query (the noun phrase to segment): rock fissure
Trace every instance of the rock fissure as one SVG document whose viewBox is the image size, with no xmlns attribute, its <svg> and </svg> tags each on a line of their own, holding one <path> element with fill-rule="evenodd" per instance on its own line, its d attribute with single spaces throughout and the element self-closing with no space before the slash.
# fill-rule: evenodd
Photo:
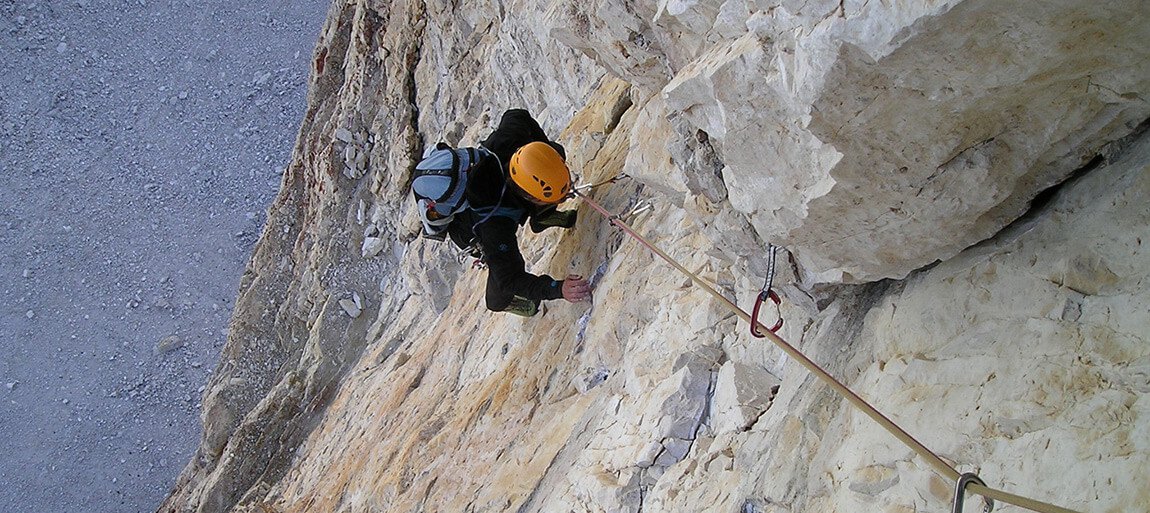
<svg viewBox="0 0 1150 513">
<path fill-rule="evenodd" d="M 1134 99 L 1145 103 L 1147 100 L 1142 95 L 1137 92 L 1131 91 L 1132 92 L 1121 93 L 1111 88 L 1094 81 L 1092 76 L 1088 75 L 1086 78 L 1088 87 L 1092 86 L 1110 93 L 1116 97 L 1126 100 Z"/>
<path fill-rule="evenodd" d="M 976 248 L 985 244 L 992 244 L 1002 239 L 1011 239 L 1025 232 L 1033 225 L 1035 220 L 1047 215 L 1051 210 L 1053 201 L 1058 195 L 1089 174 L 1106 167 L 1108 160 L 1120 157 L 1120 149 L 1118 154 L 1114 154 L 1104 148 L 1085 164 L 1067 175 L 1064 179 L 1041 190 L 1031 200 L 1027 209 L 1013 221 L 1005 226 L 995 234 L 971 246 L 966 249 Z M 1150 121 L 1141 123 L 1138 129 L 1129 137 L 1137 137 L 1147 132 L 1150 127 Z M 1115 141 L 1114 145 L 1119 148 L 1123 146 L 1122 141 Z M 1063 283 L 1053 282 L 1062 287 Z"/>
<path fill-rule="evenodd" d="M 416 75 L 416 71 L 422 59 L 424 35 L 426 31 L 426 24 L 419 26 L 411 39 L 411 47 L 408 51 L 405 58 L 405 67 L 404 86 L 408 103 L 411 113 L 408 125 L 410 133 L 421 134 L 419 120 L 420 116 L 419 87 L 419 82 Z M 412 154 L 423 154 L 419 145 L 420 141 L 412 141 Z M 427 12 L 426 3 L 420 2 L 418 11 Z"/>
</svg>

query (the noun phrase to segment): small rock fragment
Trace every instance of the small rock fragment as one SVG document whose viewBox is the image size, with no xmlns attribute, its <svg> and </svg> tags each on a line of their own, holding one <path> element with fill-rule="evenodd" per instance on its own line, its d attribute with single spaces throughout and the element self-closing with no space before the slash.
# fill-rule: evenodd
<svg viewBox="0 0 1150 513">
<path fill-rule="evenodd" d="M 338 302 L 348 316 L 352 318 L 357 318 L 362 313 L 362 309 L 357 303 L 354 298 L 349 299 L 343 299 Z"/>
<path fill-rule="evenodd" d="M 353 135 L 351 131 L 345 128 L 340 128 L 335 131 L 335 135 L 336 139 L 342 142 L 347 143 L 352 141 Z"/>
<path fill-rule="evenodd" d="M 363 257 L 368 258 L 376 257 L 384 248 L 386 244 L 384 239 L 377 237 L 366 237 L 361 248 L 361 253 Z"/>
<path fill-rule="evenodd" d="M 168 354 L 184 346 L 184 341 L 178 335 L 171 335 L 164 338 L 156 345 L 155 352 L 156 356 Z"/>
</svg>

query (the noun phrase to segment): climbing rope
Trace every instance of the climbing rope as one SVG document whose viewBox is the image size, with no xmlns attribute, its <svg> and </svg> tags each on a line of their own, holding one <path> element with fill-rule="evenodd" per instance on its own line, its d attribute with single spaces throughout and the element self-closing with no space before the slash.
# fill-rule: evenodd
<svg viewBox="0 0 1150 513">
<path fill-rule="evenodd" d="M 956 488 L 956 494 L 963 494 L 963 489 L 990 499 L 1008 503 L 1041 513 L 1079 513 L 1072 510 L 1020 496 L 986 486 L 979 480 L 966 479 L 952 466 L 892 421 L 774 332 L 769 329 L 762 334 L 813 374 L 920 456 L 933 468 L 948 479 L 957 482 L 963 480 L 962 486 Z M 583 191 L 617 180 L 618 176 L 610 180 L 585 189 L 575 188 L 573 195 L 582 199 L 595 210 L 606 217 L 610 223 L 626 233 L 688 277 L 691 281 L 717 299 L 727 308 L 742 319 L 752 324 L 754 331 L 767 328 L 753 317 L 697 275 L 687 269 L 673 258 L 640 235 L 617 216 L 612 214 L 588 196 Z M 961 511 L 961 499 L 956 499 L 956 505 Z M 770 272 L 768 280 L 774 278 Z"/>
<path fill-rule="evenodd" d="M 952 509 L 952 513 L 963 513 L 963 506 L 965 495 L 965 489 L 972 483 L 985 486 L 985 483 L 976 475 L 972 473 L 963 473 L 956 482 Z M 984 513 L 991 513 L 994 506 L 994 500 L 989 498 L 985 500 L 984 509 Z"/>
</svg>

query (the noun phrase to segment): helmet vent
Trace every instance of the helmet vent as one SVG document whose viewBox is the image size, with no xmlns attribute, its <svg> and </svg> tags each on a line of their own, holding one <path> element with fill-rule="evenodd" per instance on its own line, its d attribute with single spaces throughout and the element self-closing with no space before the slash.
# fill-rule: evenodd
<svg viewBox="0 0 1150 513">
<path fill-rule="evenodd" d="M 562 157 L 554 147 L 545 142 L 535 141 L 519 148 L 511 159 L 510 176 L 519 187 L 519 192 L 536 200 L 551 204 L 564 198 L 570 188 L 570 174 Z"/>
</svg>

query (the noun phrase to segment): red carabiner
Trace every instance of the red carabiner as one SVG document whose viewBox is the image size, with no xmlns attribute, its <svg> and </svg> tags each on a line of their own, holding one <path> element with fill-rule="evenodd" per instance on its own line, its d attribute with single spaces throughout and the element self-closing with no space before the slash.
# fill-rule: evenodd
<svg viewBox="0 0 1150 513">
<path fill-rule="evenodd" d="M 751 334 L 757 338 L 764 338 L 767 336 L 758 331 L 759 322 L 758 321 L 759 314 L 762 303 L 769 299 L 775 303 L 778 314 L 778 321 L 768 330 L 775 334 L 783 325 L 783 320 L 781 314 L 781 301 L 778 295 L 772 290 L 762 290 L 758 296 L 753 309 L 750 327 Z"/>
</svg>

